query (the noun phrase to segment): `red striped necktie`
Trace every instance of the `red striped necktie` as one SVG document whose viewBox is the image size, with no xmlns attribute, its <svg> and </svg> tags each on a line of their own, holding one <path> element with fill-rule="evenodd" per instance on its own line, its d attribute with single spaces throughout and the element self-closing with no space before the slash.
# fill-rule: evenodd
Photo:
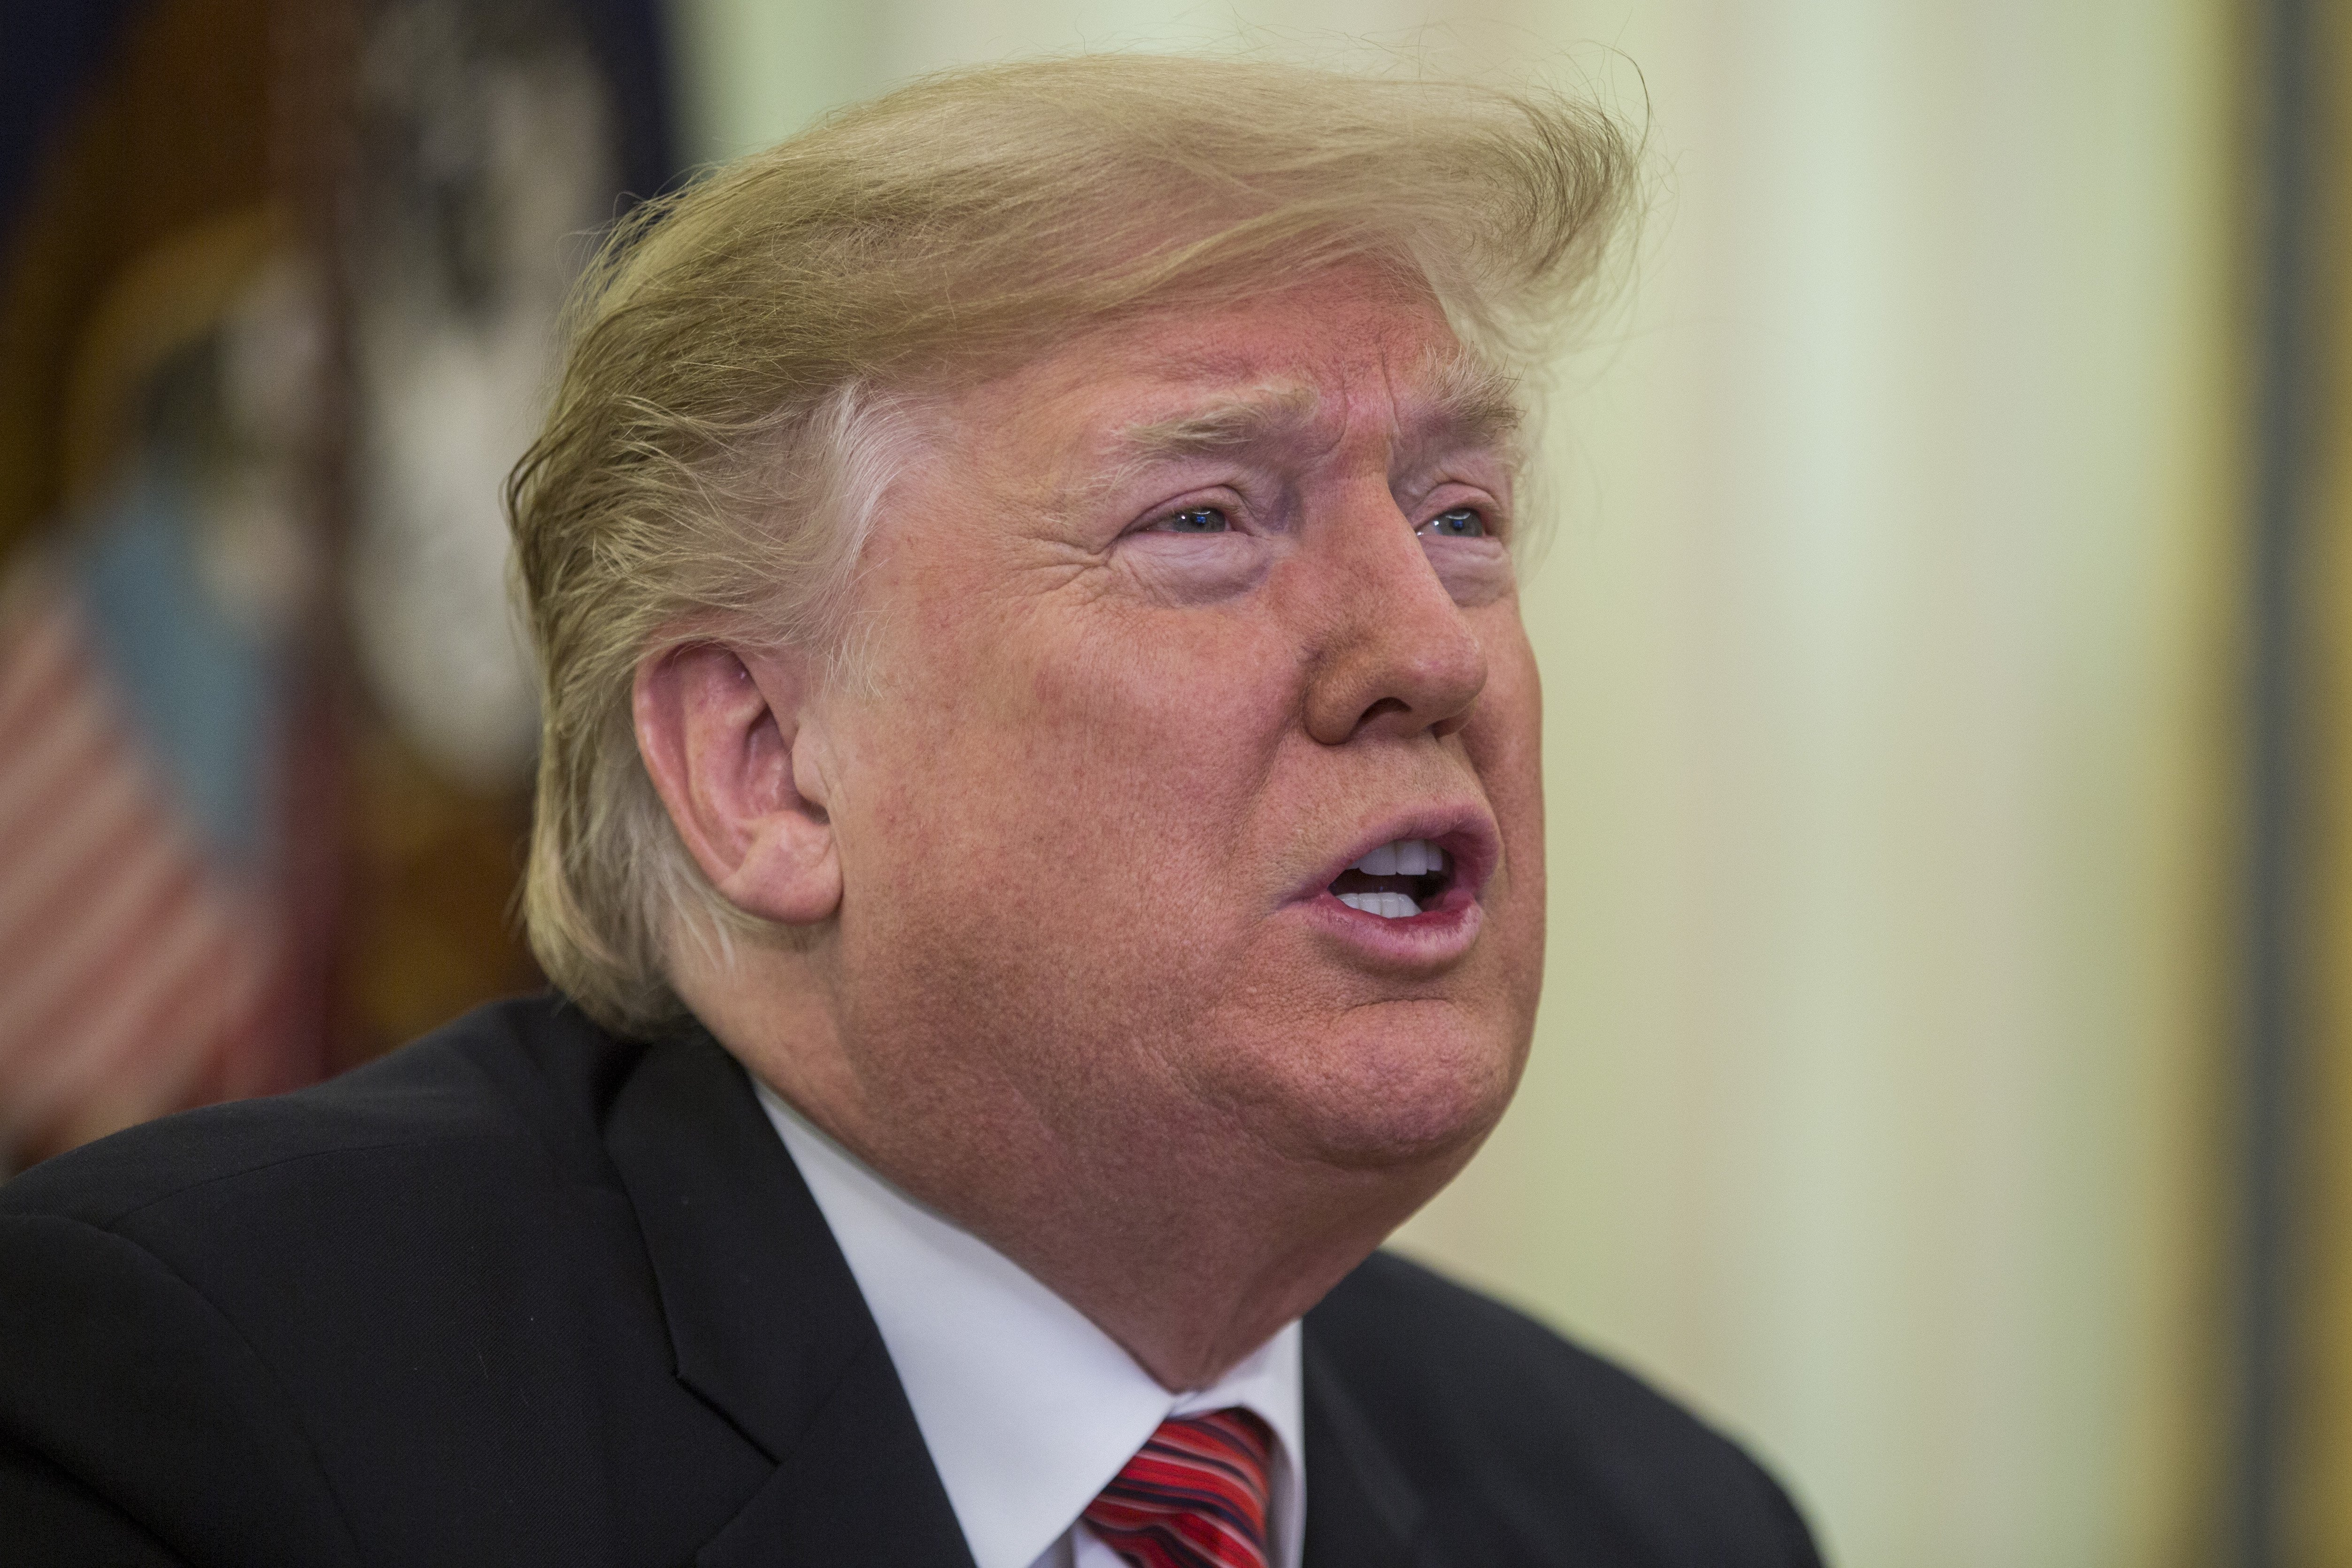
<svg viewBox="0 0 2352 1568">
<path fill-rule="evenodd" d="M 1096 1534 L 1135 1568 L 1265 1568 L 1271 1434 L 1263 1419 L 1238 1407 L 1165 1422 L 1082 1516 Z"/>
</svg>

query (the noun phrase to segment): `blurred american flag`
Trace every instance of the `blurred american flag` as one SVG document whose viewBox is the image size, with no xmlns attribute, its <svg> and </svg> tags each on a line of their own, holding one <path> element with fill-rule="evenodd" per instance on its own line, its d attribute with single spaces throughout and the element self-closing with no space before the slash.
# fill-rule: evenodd
<svg viewBox="0 0 2352 1568">
<path fill-rule="evenodd" d="M 97 654 L 69 587 L 56 573 L 19 570 L 0 597 L 0 1144 L 12 1166 L 173 1109 L 277 1088 L 271 1012 L 283 985 L 287 943 L 270 906 L 215 865 L 179 809 Z"/>
</svg>

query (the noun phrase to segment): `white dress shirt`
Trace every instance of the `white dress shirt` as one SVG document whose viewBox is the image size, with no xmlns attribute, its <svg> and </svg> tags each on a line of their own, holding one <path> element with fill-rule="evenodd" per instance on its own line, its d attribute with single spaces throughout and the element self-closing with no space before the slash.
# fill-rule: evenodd
<svg viewBox="0 0 2352 1568">
<path fill-rule="evenodd" d="M 1242 1405 L 1256 1413 L 1272 1429 L 1270 1568 L 1300 1568 L 1304 1531 L 1303 1416 L 1299 1326 L 1295 1321 L 1208 1388 L 1172 1395 L 1091 1321 L 997 1251 L 890 1185 L 761 1083 L 758 1095 L 839 1245 L 877 1325 L 978 1568 L 1123 1568 L 1123 1562 L 1083 1524 L 1079 1515 L 1167 1417 Z"/>
</svg>

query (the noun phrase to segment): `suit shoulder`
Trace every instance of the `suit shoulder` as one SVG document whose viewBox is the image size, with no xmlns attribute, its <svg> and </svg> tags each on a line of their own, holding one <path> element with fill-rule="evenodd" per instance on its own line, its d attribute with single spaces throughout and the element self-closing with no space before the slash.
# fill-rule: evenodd
<svg viewBox="0 0 2352 1568">
<path fill-rule="evenodd" d="M 574 1166 L 602 1162 L 594 1131 L 598 1102 L 644 1048 L 609 1037 L 559 997 L 542 995 L 488 1004 L 362 1068 L 319 1085 L 283 1095 L 211 1106 L 144 1123 L 44 1162 L 0 1185 L 0 1213 L 53 1214 L 107 1229 L 133 1213 L 200 1188 L 233 1182 L 251 1188 L 316 1180 L 323 1163 L 367 1155 L 378 1168 L 409 1150 L 421 1163 L 439 1163 L 453 1146 L 509 1144 Z"/>
<path fill-rule="evenodd" d="M 274 1542 L 278 1560 L 330 1564 L 360 1561 L 348 1526 L 315 1461 L 316 1450 L 295 1404 L 236 1327 L 177 1273 L 137 1244 L 66 1215 L 0 1212 L 0 1341 L 12 1353 L 0 1358 L 0 1500 L 24 1557 L 0 1550 L 0 1561 L 246 1561 L 251 1542 Z"/>
<path fill-rule="evenodd" d="M 1507 1490 L 1514 1512 L 1573 1507 L 1585 1521 L 1599 1518 L 1631 1562 L 1814 1564 L 1819 1562 L 1799 1513 L 1780 1485 L 1738 1444 L 1626 1369 L 1570 1342 L 1526 1315 L 1391 1253 L 1368 1259 L 1307 1317 L 1311 1354 L 1324 1356 L 1348 1394 L 1409 1472 L 1433 1490 Z"/>
<path fill-rule="evenodd" d="M 1695 1416 L 1629 1371 L 1561 1336 L 1526 1314 L 1395 1254 L 1376 1253 L 1335 1289 L 1307 1319 L 1311 1329 L 1331 1354 L 1395 1384 L 1400 1396 L 1449 1390 L 1499 1397 L 1499 1414 L 1553 1423 L 1604 1423 L 1614 1429 L 1650 1432 L 1665 1441 L 1688 1440 L 1706 1447 L 1723 1441 Z M 1525 1398 L 1531 1386 L 1559 1397 L 1542 1402 Z"/>
</svg>

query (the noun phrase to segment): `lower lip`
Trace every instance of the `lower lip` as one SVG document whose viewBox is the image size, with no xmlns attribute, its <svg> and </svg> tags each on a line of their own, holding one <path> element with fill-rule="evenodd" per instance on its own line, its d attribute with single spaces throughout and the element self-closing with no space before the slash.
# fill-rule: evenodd
<svg viewBox="0 0 2352 1568">
<path fill-rule="evenodd" d="M 1475 942 L 1482 925 L 1483 912 L 1478 900 L 1462 888 L 1448 888 L 1433 907 L 1413 916 L 1391 919 L 1353 909 L 1327 890 L 1306 901 L 1303 907 L 1318 924 L 1365 954 L 1388 963 L 1413 965 L 1442 963 L 1459 957 Z"/>
</svg>

